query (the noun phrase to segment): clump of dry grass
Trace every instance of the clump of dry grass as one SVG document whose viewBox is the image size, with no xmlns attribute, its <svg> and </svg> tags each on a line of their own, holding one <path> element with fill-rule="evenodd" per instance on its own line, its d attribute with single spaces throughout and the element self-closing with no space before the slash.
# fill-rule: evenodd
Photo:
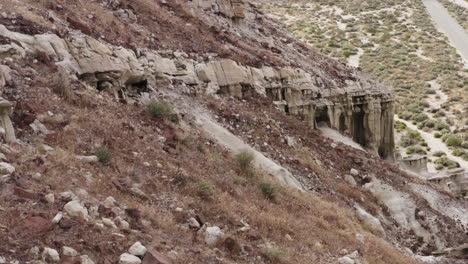
<svg viewBox="0 0 468 264">
<path fill-rule="evenodd" d="M 238 168 L 239 174 L 242 176 L 248 176 L 250 177 L 254 175 L 254 170 L 253 165 L 254 157 L 253 153 L 250 152 L 246 150 L 244 150 L 236 155 L 235 158 Z"/>
<path fill-rule="evenodd" d="M 62 68 L 58 68 L 57 72 L 53 74 L 52 81 L 50 85 L 53 91 L 59 95 L 63 98 L 68 102 L 73 102 L 74 98 L 74 97 L 72 89 L 72 84 L 68 73 Z"/>
</svg>

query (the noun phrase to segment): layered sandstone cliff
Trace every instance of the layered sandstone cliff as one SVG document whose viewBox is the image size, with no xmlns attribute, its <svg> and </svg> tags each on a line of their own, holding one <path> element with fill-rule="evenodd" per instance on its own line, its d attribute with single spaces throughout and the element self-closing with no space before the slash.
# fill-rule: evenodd
<svg viewBox="0 0 468 264">
<path fill-rule="evenodd" d="M 242 1 L 222 0 L 200 0 L 187 4 L 193 6 L 188 11 L 215 30 L 213 34 L 229 33 L 241 39 L 227 40 L 222 45 L 233 52 L 232 56 L 209 54 L 194 55 L 183 51 L 163 52 L 148 48 L 132 49 L 114 45 L 73 30 L 63 39 L 54 34 L 37 34 L 33 36 L 17 33 L 1 26 L 0 35 L 15 42 L 4 45 L 2 50 L 20 57 L 29 52 L 43 52 L 61 67 L 85 80 L 92 86 L 99 90 L 112 89 L 117 97 L 127 99 L 129 95 L 137 95 L 168 84 L 175 85 L 183 84 L 191 90 L 210 93 L 228 93 L 233 96 L 242 97 L 243 90 L 254 89 L 261 94 L 269 96 L 277 106 L 287 113 L 302 119 L 313 128 L 324 125 L 334 128 L 351 137 L 361 145 L 384 158 L 393 158 L 393 98 L 389 88 L 357 70 L 335 62 L 319 54 L 297 42 L 280 29 L 273 28 L 276 24 L 250 5 Z M 268 51 L 250 50 L 245 46 L 251 41 Z M 247 49 L 249 60 L 233 56 L 237 53 L 245 53 Z M 263 59 L 262 63 L 256 62 L 259 58 Z"/>
</svg>

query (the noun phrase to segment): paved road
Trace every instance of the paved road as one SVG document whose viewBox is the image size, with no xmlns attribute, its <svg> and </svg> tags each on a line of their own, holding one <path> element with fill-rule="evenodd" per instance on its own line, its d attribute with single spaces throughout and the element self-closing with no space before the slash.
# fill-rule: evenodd
<svg viewBox="0 0 468 264">
<path fill-rule="evenodd" d="M 437 29 L 446 35 L 450 41 L 451 45 L 455 47 L 458 51 L 465 63 L 465 67 L 468 68 L 468 35 L 463 28 L 449 13 L 439 1 L 435 0 L 423 0 L 424 5 L 425 5 L 428 12 L 432 19 L 435 23 Z"/>
</svg>

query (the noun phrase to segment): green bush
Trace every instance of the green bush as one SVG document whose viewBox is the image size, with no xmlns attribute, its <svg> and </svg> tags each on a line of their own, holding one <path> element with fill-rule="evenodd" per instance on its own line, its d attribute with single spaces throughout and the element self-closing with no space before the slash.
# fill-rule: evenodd
<svg viewBox="0 0 468 264">
<path fill-rule="evenodd" d="M 112 158 L 112 154 L 110 150 L 106 147 L 105 146 L 101 146 L 95 150 L 95 154 L 98 158 L 99 162 L 106 164 L 110 163 L 110 162 Z"/>
<path fill-rule="evenodd" d="M 445 141 L 447 145 L 448 146 L 452 147 L 456 147 L 461 146 L 462 142 L 461 138 L 458 137 L 454 135 L 449 135 Z"/>
<path fill-rule="evenodd" d="M 436 132 L 435 134 L 434 132 L 434 137 L 437 138 L 441 138 L 442 136 L 442 134 L 438 132 Z"/>
<path fill-rule="evenodd" d="M 200 182 L 196 187 L 197 194 L 202 198 L 206 199 L 212 196 L 214 193 L 215 188 L 214 187 L 212 184 L 205 182 Z"/>
<path fill-rule="evenodd" d="M 395 125 L 395 129 L 399 132 L 407 128 L 407 125 L 405 123 L 398 121 L 396 121 Z"/>
<path fill-rule="evenodd" d="M 465 151 L 458 149 L 456 149 L 452 151 L 452 154 L 455 156 L 460 157 L 464 155 L 465 153 Z"/>
<path fill-rule="evenodd" d="M 265 197 L 266 198 L 271 200 L 275 199 L 276 195 L 276 188 L 272 183 L 264 182 L 265 183 L 260 183 L 259 187 L 261 191 Z"/>
<path fill-rule="evenodd" d="M 446 153 L 442 151 L 437 151 L 433 153 L 434 156 L 439 157 L 446 156 Z"/>
<path fill-rule="evenodd" d="M 468 141 L 464 141 L 461 145 L 461 147 L 464 147 L 462 148 L 468 149 Z"/>
<path fill-rule="evenodd" d="M 244 176 L 252 176 L 253 174 L 253 165 L 254 157 L 253 153 L 247 151 L 243 151 L 239 153 L 234 157 L 239 168 L 239 173 Z"/>
<path fill-rule="evenodd" d="M 448 169 L 452 169 L 460 167 L 459 163 L 451 160 L 445 157 L 442 157 L 437 159 L 433 162 L 437 165 L 440 165 L 444 167 L 447 167 Z"/>
<path fill-rule="evenodd" d="M 146 106 L 147 110 L 153 117 L 160 118 L 167 118 L 171 116 L 174 112 L 172 106 L 167 102 L 160 100 L 151 100 Z"/>
<path fill-rule="evenodd" d="M 407 148 L 406 153 L 407 154 L 409 155 L 414 154 L 426 154 L 426 152 L 422 147 L 418 146 L 411 146 Z"/>
</svg>

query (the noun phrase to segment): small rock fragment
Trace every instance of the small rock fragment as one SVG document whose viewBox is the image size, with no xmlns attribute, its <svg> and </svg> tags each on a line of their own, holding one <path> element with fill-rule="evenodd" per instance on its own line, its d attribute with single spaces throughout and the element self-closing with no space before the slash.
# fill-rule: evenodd
<svg viewBox="0 0 468 264">
<path fill-rule="evenodd" d="M 359 174 L 359 173 L 356 169 L 352 168 L 350 171 L 350 174 L 354 176 L 358 176 Z"/>
<path fill-rule="evenodd" d="M 81 264 L 95 264 L 94 261 L 92 261 L 87 255 L 83 255 L 79 258 L 81 259 Z"/>
<path fill-rule="evenodd" d="M 69 257 L 73 257 L 78 256 L 78 252 L 74 249 L 70 247 L 65 246 L 63 247 L 62 248 L 62 254 L 65 256 Z"/>
<path fill-rule="evenodd" d="M 63 218 L 63 214 L 62 212 L 58 212 L 54 218 L 52 219 L 52 223 L 55 224 L 59 223 L 62 219 Z"/>
<path fill-rule="evenodd" d="M 338 259 L 338 263 L 341 264 L 355 264 L 354 260 L 353 260 L 350 258 L 346 256 L 344 257 L 342 257 Z"/>
<path fill-rule="evenodd" d="M 353 176 L 347 174 L 347 175 L 344 176 L 345 181 L 349 184 L 354 187 L 355 186 L 357 186 L 357 184 Z"/>
<path fill-rule="evenodd" d="M 79 155 L 75 157 L 77 158 L 77 159 L 84 162 L 89 163 L 97 163 L 99 161 L 98 157 L 94 155 L 88 156 L 81 156 Z"/>
<path fill-rule="evenodd" d="M 108 218 L 103 218 L 101 219 L 103 224 L 108 227 L 110 227 L 116 229 L 118 228 L 112 220 Z"/>
<path fill-rule="evenodd" d="M 54 203 L 55 201 L 55 197 L 53 193 L 52 193 L 45 195 L 45 198 L 48 203 Z"/>
</svg>

